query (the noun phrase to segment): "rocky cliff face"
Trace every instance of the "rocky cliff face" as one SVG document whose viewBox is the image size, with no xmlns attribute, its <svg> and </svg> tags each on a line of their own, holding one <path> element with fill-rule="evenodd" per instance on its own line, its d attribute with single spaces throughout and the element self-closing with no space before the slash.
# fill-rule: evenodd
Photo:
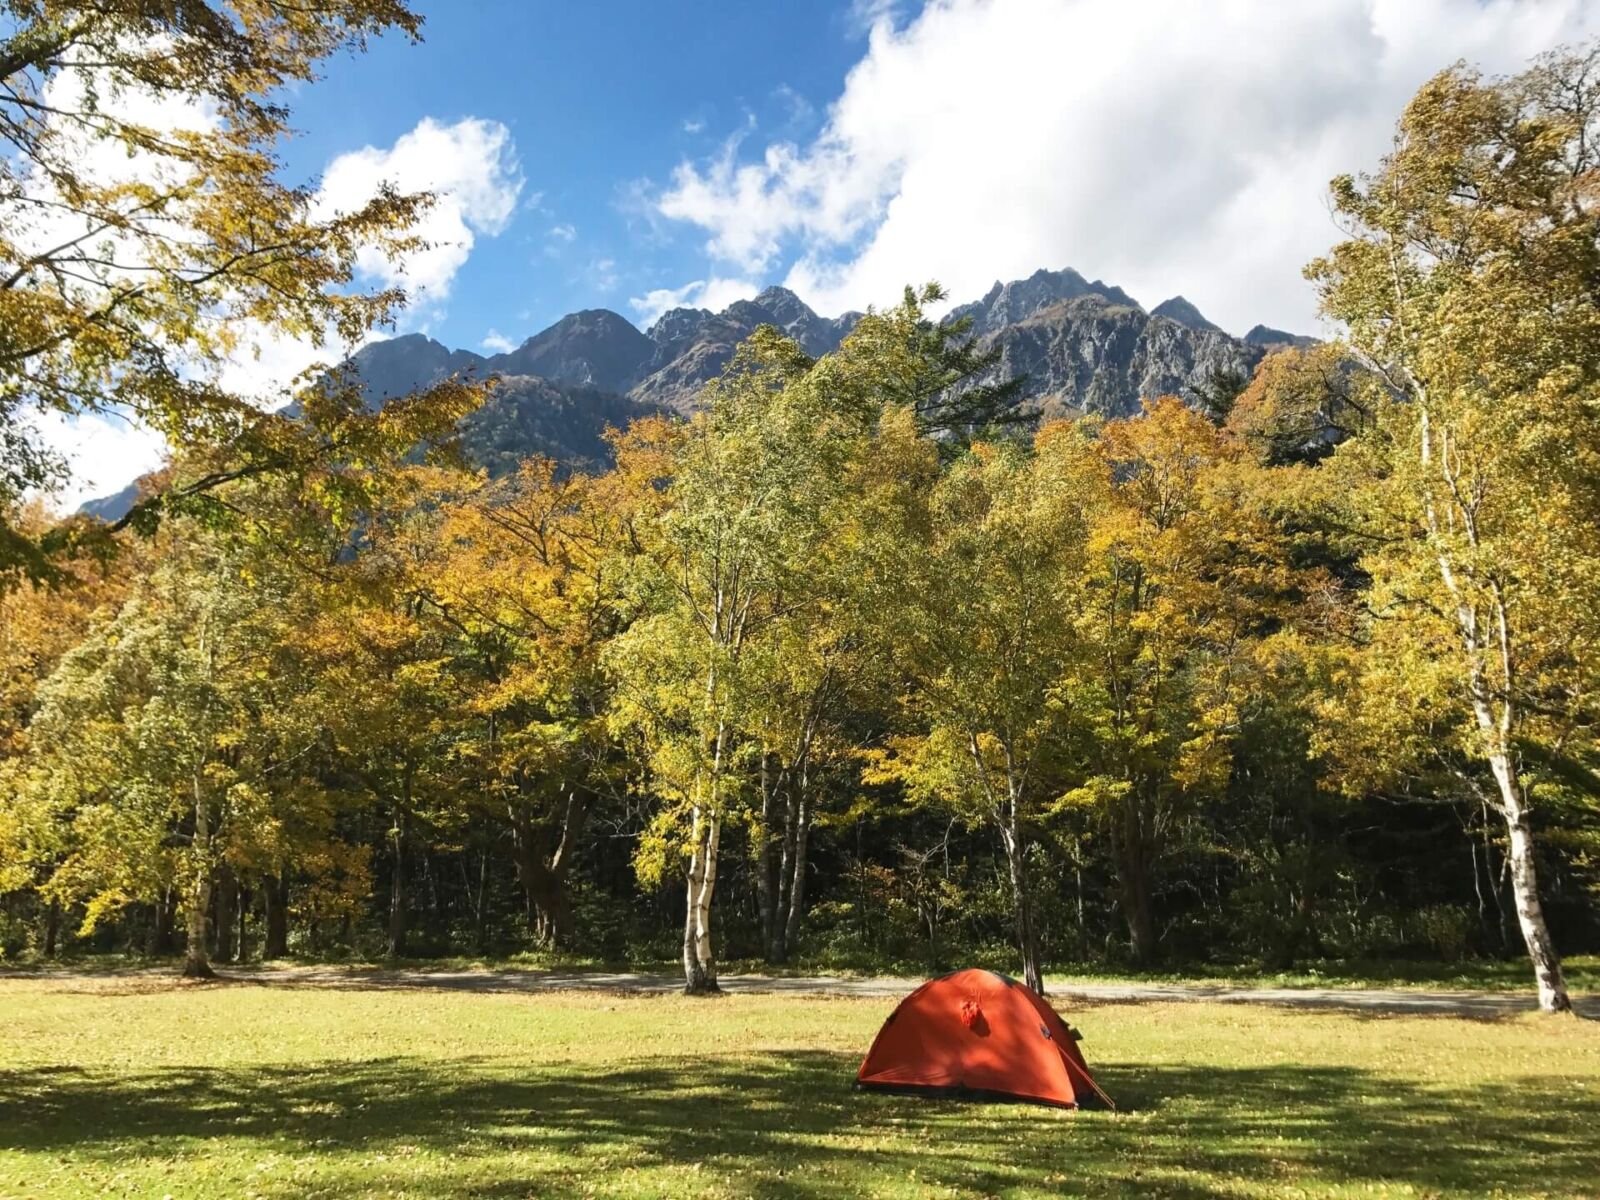
<svg viewBox="0 0 1600 1200">
<path fill-rule="evenodd" d="M 1092 412 L 1121 417 L 1138 411 L 1142 398 L 1165 394 L 1190 395 L 1220 371 L 1248 374 L 1269 350 L 1311 341 L 1258 325 L 1242 340 L 1223 332 L 1180 295 L 1147 312 L 1122 289 L 1068 270 L 1041 270 L 1026 279 L 995 284 L 982 299 L 954 308 L 946 320 L 968 319 L 980 344 L 1000 351 L 991 381 L 1024 376 L 1026 401 L 1044 413 Z M 720 373 L 739 344 L 763 324 L 775 325 L 815 357 L 833 351 L 861 317 L 859 312 L 821 318 L 788 289 L 774 287 L 718 312 L 687 308 L 670 309 L 644 333 L 613 312 L 595 309 L 569 315 L 508 354 L 487 357 L 449 349 L 417 334 L 367 346 L 350 361 L 374 402 L 429 384 L 462 369 L 522 380 L 536 378 L 560 389 L 588 389 L 586 404 L 599 405 L 598 396 L 623 397 L 634 406 L 604 405 L 608 421 L 631 411 L 691 411 L 703 386 Z M 506 402 L 535 403 L 526 383 L 506 387 Z M 539 390 L 538 403 L 548 406 L 554 393 Z"/>
<path fill-rule="evenodd" d="M 790 290 L 773 286 L 749 301 L 737 301 L 718 314 L 702 309 L 675 308 L 662 315 L 648 332 L 656 348 L 645 374 L 630 388 L 630 395 L 640 402 L 680 411 L 691 410 L 701 387 L 719 374 L 739 344 L 764 323 L 776 326 L 815 358 L 835 349 L 861 316 L 853 311 L 832 319 L 819 317 Z"/>
<path fill-rule="evenodd" d="M 420 334 L 367 345 L 342 366 L 362 385 L 367 403 L 375 407 L 464 371 L 501 380 L 484 408 L 463 423 L 463 445 L 471 457 L 498 474 L 527 454 L 545 454 L 577 467 L 599 466 L 608 455 L 602 432 L 650 412 L 691 412 L 704 385 L 719 374 L 739 344 L 764 323 L 776 326 L 815 357 L 834 351 L 860 318 L 859 312 L 822 318 L 786 288 L 774 287 L 720 311 L 680 308 L 665 313 L 644 333 L 614 311 L 596 309 L 570 314 L 505 355 L 485 356 L 446 347 Z M 981 345 L 999 351 L 989 382 L 1024 376 L 1023 402 L 1042 416 L 1097 413 L 1118 418 L 1138 412 L 1142 399 L 1168 393 L 1194 399 L 1220 371 L 1245 375 L 1272 349 L 1310 344 L 1313 340 L 1258 325 L 1241 339 L 1221 331 L 1180 295 L 1148 312 L 1122 289 L 1068 270 L 1039 270 L 1026 279 L 995 284 L 982 299 L 956 307 L 946 319 L 968 318 Z M 84 507 L 108 520 L 126 511 L 126 493 Z"/>
<path fill-rule="evenodd" d="M 984 383 L 1024 377 L 1023 400 L 1045 417 L 1088 413 L 1119 417 L 1137 414 L 1144 398 L 1172 394 L 1190 399 L 1220 371 L 1249 375 L 1267 348 L 1232 337 L 1208 321 L 1188 301 L 1176 296 L 1149 314 L 1121 289 L 1085 279 L 1071 270 L 1058 272 L 1039 271 L 1027 280 L 993 287 L 983 300 L 955 309 L 951 317 L 970 317 L 981 345 L 999 349 L 998 362 Z"/>
<path fill-rule="evenodd" d="M 591 387 L 612 392 L 625 392 L 636 382 L 655 351 L 655 345 L 628 320 L 609 310 L 597 309 L 570 314 L 510 352 L 487 359 L 485 364 L 492 372 L 523 376 L 535 376 L 557 383 Z"/>
<path fill-rule="evenodd" d="M 1088 281 L 1071 268 L 1058 271 L 1041 269 L 1026 279 L 1003 283 L 996 281 L 983 299 L 956 307 L 946 319 L 953 320 L 971 317 L 973 334 L 983 339 L 992 339 L 1006 329 L 1029 319 L 1043 310 L 1083 296 L 1096 296 L 1110 304 L 1138 308 L 1138 304 L 1121 289 L 1098 281 Z"/>
</svg>

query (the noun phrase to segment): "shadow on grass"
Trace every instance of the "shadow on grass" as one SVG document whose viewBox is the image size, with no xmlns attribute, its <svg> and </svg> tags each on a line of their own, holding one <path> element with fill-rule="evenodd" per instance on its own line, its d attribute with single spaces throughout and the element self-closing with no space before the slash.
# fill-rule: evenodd
<svg viewBox="0 0 1600 1200">
<path fill-rule="evenodd" d="M 573 1064 L 526 1070 L 497 1059 L 438 1060 L 394 1058 L 283 1068 L 224 1069 L 176 1067 L 119 1076 L 67 1067 L 0 1072 L 0 1151 L 102 1167 L 170 1156 L 281 1153 L 327 1161 L 319 1194 L 344 1195 L 401 1185 L 420 1196 L 573 1196 L 615 1189 L 623 1165 L 643 1195 L 687 1182 L 671 1172 L 699 1163 L 745 1196 L 843 1197 L 899 1188 L 906 1196 L 940 1187 L 984 1194 L 1237 1196 L 1243 1179 L 1283 1188 L 1405 1183 L 1426 1194 L 1479 1195 L 1497 1191 L 1585 1194 L 1595 1187 L 1600 1096 L 1575 1092 L 1555 1078 L 1523 1078 L 1510 1091 L 1478 1088 L 1466 1068 L 1460 1086 L 1426 1089 L 1354 1068 L 1106 1066 L 1096 1073 L 1122 1112 L 1069 1114 L 1028 1106 L 963 1104 L 851 1091 L 856 1058 L 820 1051 L 697 1059 L 655 1058 L 601 1070 Z M 384 1155 L 421 1151 L 449 1157 L 440 1176 L 422 1179 Z"/>
</svg>

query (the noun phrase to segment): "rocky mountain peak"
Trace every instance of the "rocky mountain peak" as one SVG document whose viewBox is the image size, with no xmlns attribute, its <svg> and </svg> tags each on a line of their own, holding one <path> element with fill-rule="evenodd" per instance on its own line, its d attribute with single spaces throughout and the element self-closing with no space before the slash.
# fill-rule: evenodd
<svg viewBox="0 0 1600 1200">
<path fill-rule="evenodd" d="M 349 378 L 360 384 L 366 404 L 371 408 L 378 408 L 387 400 L 431 386 L 458 372 L 476 368 L 483 363 L 482 357 L 466 350 L 452 350 L 424 334 L 414 333 L 372 342 L 358 350 L 331 373 L 337 378 Z"/>
<path fill-rule="evenodd" d="M 772 286 L 765 289 L 756 296 L 751 303 L 776 317 L 781 325 L 798 320 L 818 320 L 817 314 L 794 293 L 783 286 Z"/>
<path fill-rule="evenodd" d="M 1279 349 L 1288 347 L 1306 348 L 1317 344 L 1317 338 L 1295 334 L 1258 324 L 1250 329 L 1244 336 L 1243 341 L 1252 345 L 1273 349 Z"/>
<path fill-rule="evenodd" d="M 762 324 L 776 325 L 814 357 L 834 351 L 859 319 L 858 312 L 823 318 L 788 288 L 770 287 L 717 313 L 702 308 L 676 308 L 663 313 L 645 334 L 613 310 L 587 309 L 562 318 L 509 353 L 489 357 L 450 348 L 420 333 L 369 343 L 334 371 L 358 383 L 372 408 L 464 372 L 502 377 L 486 404 L 463 422 L 462 441 L 470 458 L 496 472 L 511 469 L 525 454 L 544 454 L 576 467 L 602 464 L 609 452 L 602 432 L 646 413 L 693 411 L 705 384 L 719 374 L 741 342 Z M 946 320 L 970 315 L 979 344 L 997 354 L 988 382 L 1022 378 L 1022 404 L 1049 417 L 1093 411 L 1117 418 L 1137 414 L 1142 399 L 1167 394 L 1194 396 L 1220 371 L 1248 374 L 1267 352 L 1312 344 L 1315 340 L 1258 325 L 1240 340 L 1218 329 L 1180 295 L 1147 312 L 1120 288 L 1064 270 L 1038 270 L 1027 278 L 997 283 L 980 299 L 955 308 Z M 123 515 L 134 493 L 130 491 L 85 508 L 109 520 Z"/>
<path fill-rule="evenodd" d="M 1220 328 L 1203 316 L 1196 306 L 1181 295 L 1176 295 L 1156 306 L 1151 312 L 1151 317 L 1163 317 L 1192 329 L 1211 332 L 1220 332 Z"/>
<path fill-rule="evenodd" d="M 689 334 L 715 315 L 711 310 L 700 308 L 677 307 L 662 313 L 647 331 L 647 336 L 659 344 L 672 343 Z"/>
<path fill-rule="evenodd" d="M 624 392 L 635 382 L 656 351 L 656 344 L 621 315 L 606 309 L 589 309 L 570 314 L 532 337 L 515 350 L 486 360 L 490 368 L 507 374 L 537 376 L 553 382 L 595 387 L 612 392 Z"/>
<path fill-rule="evenodd" d="M 958 307 L 951 312 L 950 319 L 972 316 L 973 332 L 981 337 L 994 334 L 1005 327 L 1019 323 L 1046 308 L 1084 296 L 1096 296 L 1112 304 L 1139 309 L 1137 302 L 1121 289 L 1098 280 L 1089 281 L 1072 268 L 1059 270 L 1040 269 L 1025 279 L 1002 283 L 997 281 L 981 300 Z"/>
</svg>

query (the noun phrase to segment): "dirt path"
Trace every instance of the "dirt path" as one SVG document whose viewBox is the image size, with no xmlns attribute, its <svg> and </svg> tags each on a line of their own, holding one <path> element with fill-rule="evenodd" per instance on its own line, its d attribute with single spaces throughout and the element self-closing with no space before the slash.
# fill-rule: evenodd
<svg viewBox="0 0 1600 1200">
<path fill-rule="evenodd" d="M 1286 988 L 1055 980 L 1047 983 L 1051 997 L 1068 1004 L 1075 998 L 1101 1002 L 1164 1002 L 1175 1001 L 1270 1004 L 1309 1009 L 1494 1017 L 1535 1010 L 1533 993 L 1394 989 Z M 322 966 L 222 969 L 221 978 L 267 986 L 384 989 L 438 989 L 481 992 L 526 993 L 566 990 L 609 992 L 668 993 L 682 988 L 682 977 L 650 973 L 511 969 L 497 970 L 360 969 Z M 854 978 L 819 976 L 772 977 L 755 975 L 724 975 L 720 981 L 725 992 L 852 996 L 890 999 L 905 995 L 922 980 L 892 977 Z M 1600 1019 L 1600 995 L 1577 999 L 1579 1012 Z"/>
</svg>

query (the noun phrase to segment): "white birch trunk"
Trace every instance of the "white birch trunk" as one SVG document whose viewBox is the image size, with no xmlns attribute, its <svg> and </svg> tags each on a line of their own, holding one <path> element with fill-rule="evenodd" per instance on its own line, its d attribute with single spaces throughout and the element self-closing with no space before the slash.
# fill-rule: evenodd
<svg viewBox="0 0 1600 1200">
<path fill-rule="evenodd" d="M 1558 955 L 1544 916 L 1539 895 L 1532 826 L 1511 750 L 1517 713 L 1512 687 L 1515 676 L 1510 619 L 1501 585 L 1491 582 L 1502 693 L 1497 700 L 1491 693 L 1483 663 L 1487 640 L 1480 628 L 1478 608 L 1462 586 L 1446 544 L 1442 540 L 1427 472 L 1434 465 L 1434 430 L 1425 400 L 1420 412 L 1425 517 L 1437 550 L 1437 563 L 1445 586 L 1456 605 L 1456 619 L 1468 668 L 1467 690 L 1486 758 L 1497 785 L 1500 811 L 1507 824 L 1513 898 L 1520 929 L 1535 973 L 1540 1009 L 1553 1013 L 1572 1011 Z M 1470 511 L 1452 510 L 1452 519 L 1460 511 L 1461 531 L 1473 547 L 1479 546 L 1476 519 Z M 1448 432 L 1438 461 L 1442 479 L 1454 491 L 1456 483 L 1449 460 Z"/>
</svg>

